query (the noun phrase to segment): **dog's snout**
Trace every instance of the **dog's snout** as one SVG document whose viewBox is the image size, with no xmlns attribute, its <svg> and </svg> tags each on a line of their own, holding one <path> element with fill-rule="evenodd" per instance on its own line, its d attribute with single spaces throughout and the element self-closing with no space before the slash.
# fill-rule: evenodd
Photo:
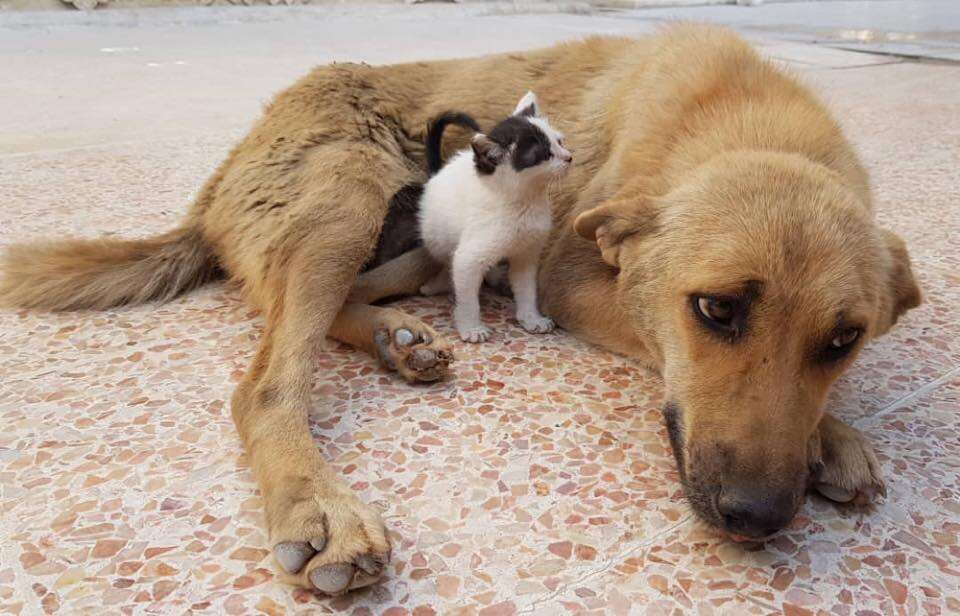
<svg viewBox="0 0 960 616">
<path fill-rule="evenodd" d="M 762 538 L 777 532 L 789 523 L 795 514 L 795 500 L 792 492 L 772 493 L 754 488 L 730 488 L 725 486 L 717 500 L 717 509 L 725 529 L 732 533 L 754 538 Z"/>
</svg>

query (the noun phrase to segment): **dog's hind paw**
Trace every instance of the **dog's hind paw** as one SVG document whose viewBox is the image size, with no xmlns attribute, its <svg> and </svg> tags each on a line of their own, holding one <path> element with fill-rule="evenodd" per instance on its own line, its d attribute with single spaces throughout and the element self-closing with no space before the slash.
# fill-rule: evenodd
<svg viewBox="0 0 960 616">
<path fill-rule="evenodd" d="M 398 373 L 409 382 L 426 382 L 435 381 L 445 376 L 454 358 L 448 343 L 430 328 L 421 323 L 405 323 L 391 328 L 387 326 L 374 331 L 374 344 L 377 356 L 385 367 Z"/>
</svg>

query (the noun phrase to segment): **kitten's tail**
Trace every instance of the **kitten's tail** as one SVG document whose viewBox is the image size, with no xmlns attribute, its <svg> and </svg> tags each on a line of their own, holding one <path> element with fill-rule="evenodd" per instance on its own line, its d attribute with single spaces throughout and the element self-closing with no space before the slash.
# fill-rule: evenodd
<svg viewBox="0 0 960 616">
<path fill-rule="evenodd" d="M 441 148 L 442 136 L 447 125 L 453 124 L 468 128 L 476 132 L 480 132 L 479 124 L 470 116 L 461 112 L 448 111 L 439 115 L 429 124 L 426 137 L 426 153 L 429 175 L 434 175 L 440 170 L 443 164 Z"/>
</svg>

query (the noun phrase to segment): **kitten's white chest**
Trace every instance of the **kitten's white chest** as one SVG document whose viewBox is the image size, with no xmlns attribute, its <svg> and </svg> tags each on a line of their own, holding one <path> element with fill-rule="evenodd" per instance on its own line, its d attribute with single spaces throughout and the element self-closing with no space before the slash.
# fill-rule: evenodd
<svg viewBox="0 0 960 616">
<path fill-rule="evenodd" d="M 552 219 L 550 206 L 548 201 L 544 200 L 535 204 L 528 204 L 522 209 L 514 212 L 510 215 L 505 216 L 504 227 L 514 238 L 514 244 L 516 248 L 522 251 L 533 245 L 542 244 L 551 229 Z"/>
</svg>

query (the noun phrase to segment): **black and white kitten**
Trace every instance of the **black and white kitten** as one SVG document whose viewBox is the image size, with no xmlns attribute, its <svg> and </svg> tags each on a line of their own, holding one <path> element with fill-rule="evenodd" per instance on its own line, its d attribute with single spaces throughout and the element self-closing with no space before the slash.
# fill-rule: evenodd
<svg viewBox="0 0 960 616">
<path fill-rule="evenodd" d="M 573 155 L 563 146 L 562 137 L 540 113 L 535 95 L 529 91 L 521 100 L 512 114 L 487 134 L 476 133 L 469 148 L 457 153 L 425 186 L 419 204 L 420 238 L 432 256 L 447 267 L 420 290 L 425 294 L 448 292 L 452 280 L 456 303 L 454 314 L 455 324 L 462 340 L 482 343 L 492 333 L 480 320 L 479 292 L 485 273 L 504 259 L 509 263 L 509 278 L 516 304 L 516 316 L 522 327 L 531 333 L 547 333 L 555 327 L 553 321 L 540 313 L 537 306 L 537 273 L 540 254 L 552 224 L 551 206 L 548 195 L 549 182 L 569 169 Z"/>
</svg>

